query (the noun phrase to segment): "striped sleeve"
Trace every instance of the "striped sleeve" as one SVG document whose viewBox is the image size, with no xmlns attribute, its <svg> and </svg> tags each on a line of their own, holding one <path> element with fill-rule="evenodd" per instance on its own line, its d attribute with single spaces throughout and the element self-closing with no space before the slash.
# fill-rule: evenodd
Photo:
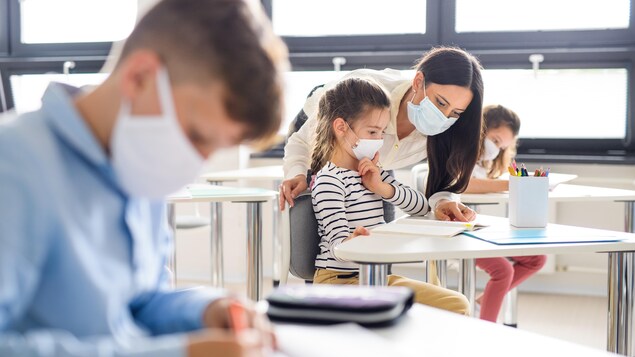
<svg viewBox="0 0 635 357">
<path fill-rule="evenodd" d="M 341 180 L 334 176 L 324 174 L 317 176 L 312 192 L 313 209 L 320 226 L 322 241 L 330 252 L 333 252 L 335 247 L 341 243 L 345 238 L 349 237 L 349 229 L 345 207 L 345 193 L 344 184 Z"/>
<path fill-rule="evenodd" d="M 397 181 L 385 171 L 382 171 L 382 181 L 393 186 L 395 190 L 394 196 L 385 200 L 391 203 L 399 208 L 406 213 L 413 216 L 423 216 L 428 212 L 429 206 L 424 194 Z"/>
</svg>

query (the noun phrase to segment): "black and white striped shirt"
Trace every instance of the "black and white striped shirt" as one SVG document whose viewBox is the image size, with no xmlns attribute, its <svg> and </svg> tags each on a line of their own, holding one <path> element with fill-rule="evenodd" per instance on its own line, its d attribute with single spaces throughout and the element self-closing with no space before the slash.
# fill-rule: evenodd
<svg viewBox="0 0 635 357">
<path fill-rule="evenodd" d="M 317 173 L 312 191 L 312 201 L 314 210 L 318 223 L 318 229 L 321 237 L 320 250 L 315 262 L 316 268 L 340 271 L 357 271 L 357 264 L 336 259 L 333 253 L 334 248 L 338 245 L 354 231 L 356 227 L 362 226 L 370 229 L 381 224 L 385 224 L 383 213 L 383 198 L 363 186 L 359 172 L 341 168 L 329 162 Z M 410 215 L 425 215 L 428 210 L 428 202 L 423 194 L 398 182 L 385 171 L 381 170 L 382 181 L 391 185 L 395 188 L 394 196 L 386 200 Z"/>
</svg>

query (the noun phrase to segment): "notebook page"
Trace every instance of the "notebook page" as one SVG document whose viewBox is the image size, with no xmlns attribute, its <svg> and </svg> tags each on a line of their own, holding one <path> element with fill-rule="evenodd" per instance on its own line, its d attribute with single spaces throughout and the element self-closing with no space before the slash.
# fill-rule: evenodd
<svg viewBox="0 0 635 357">
<path fill-rule="evenodd" d="M 371 232 L 394 234 L 404 234 L 422 236 L 428 236 L 451 237 L 460 233 L 466 230 L 465 226 L 434 225 L 404 224 L 388 224 L 384 225 L 381 225 L 371 229 Z"/>
</svg>

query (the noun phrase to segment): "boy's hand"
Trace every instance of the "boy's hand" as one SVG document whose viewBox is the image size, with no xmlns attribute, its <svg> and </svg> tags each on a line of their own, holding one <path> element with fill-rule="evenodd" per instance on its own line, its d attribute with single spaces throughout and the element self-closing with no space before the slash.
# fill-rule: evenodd
<svg viewBox="0 0 635 357">
<path fill-rule="evenodd" d="M 216 329 L 208 329 L 188 335 L 187 356 L 192 357 L 269 357 L 272 350 L 266 343 L 261 334 L 257 331 L 253 329 L 246 330 L 239 334 L 232 333 L 226 330 Z"/>
<path fill-rule="evenodd" d="M 203 321 L 204 325 L 209 329 L 218 329 L 227 331 L 235 334 L 234 328 L 230 311 L 231 304 L 239 304 L 244 314 L 243 316 L 238 316 L 242 321 L 247 331 L 253 331 L 252 333 L 258 335 L 261 343 L 269 347 L 275 347 L 275 336 L 271 325 L 264 312 L 257 311 L 254 304 L 252 302 L 231 297 L 217 299 L 211 303 L 204 312 Z"/>
<path fill-rule="evenodd" d="M 362 183 L 366 188 L 374 193 L 379 195 L 384 198 L 389 198 L 394 196 L 394 187 L 382 181 L 381 171 L 377 165 L 379 158 L 379 153 L 376 153 L 372 160 L 365 158 L 359 161 L 358 167 L 358 171 L 362 179 Z"/>
<path fill-rule="evenodd" d="M 435 216 L 438 220 L 447 221 L 472 221 L 476 218 L 476 214 L 473 210 L 459 202 L 452 201 L 446 200 L 441 200 L 437 205 L 434 212 Z"/>
<path fill-rule="evenodd" d="M 366 228 L 361 226 L 358 226 L 351 235 L 343 240 L 342 242 L 344 242 L 357 237 L 360 236 L 368 236 L 370 235 L 370 231 Z"/>
</svg>

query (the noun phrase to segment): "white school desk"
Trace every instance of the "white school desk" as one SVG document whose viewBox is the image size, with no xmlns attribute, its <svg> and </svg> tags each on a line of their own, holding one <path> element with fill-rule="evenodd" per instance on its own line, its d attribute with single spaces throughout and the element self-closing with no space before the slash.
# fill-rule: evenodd
<svg viewBox="0 0 635 357">
<path fill-rule="evenodd" d="M 502 357 L 570 356 L 581 357 L 601 357 L 616 356 L 607 352 L 533 333 L 477 319 L 470 318 L 419 304 L 415 305 L 393 325 L 379 328 L 357 329 L 352 331 L 341 330 L 340 326 L 331 327 L 276 323 L 277 339 L 283 351 L 273 356 L 296 357 L 350 357 L 354 356 L 377 357 L 418 357 L 422 356 L 447 357 L 481 356 Z"/>
<path fill-rule="evenodd" d="M 338 258 L 360 263 L 360 284 L 385 285 L 388 264 L 395 263 L 418 262 L 429 260 L 462 259 L 460 270 L 459 289 L 473 304 L 474 298 L 475 258 L 536 255 L 543 254 L 609 253 L 609 271 L 608 282 L 609 286 L 607 338 L 607 350 L 623 354 L 631 354 L 631 348 L 633 322 L 635 270 L 633 265 L 635 261 L 635 234 L 620 232 L 614 233 L 629 240 L 621 242 L 577 243 L 565 244 L 497 245 L 463 235 L 447 238 L 432 237 L 384 233 L 371 234 L 371 236 L 347 241 L 335 248 L 335 254 Z M 478 220 L 493 226 L 500 225 L 509 226 L 509 219 L 480 215 Z M 593 233 L 593 229 L 574 227 Z"/>
<path fill-rule="evenodd" d="M 550 337 L 473 318 L 469 318 L 452 313 L 419 304 L 415 304 L 399 324 L 385 328 L 373 329 L 374 332 L 387 339 L 394 345 L 395 350 L 409 356 L 439 356 L 456 357 L 470 356 L 517 357 L 524 356 L 528 357 L 545 356 L 574 356 L 578 357 L 607 356 L 614 355 L 607 352 Z"/>
<path fill-rule="evenodd" d="M 635 191 L 629 190 L 588 186 L 565 184 L 560 184 L 549 192 L 549 202 L 557 203 L 564 202 L 624 202 L 625 212 L 624 219 L 626 232 L 635 232 Z M 503 193 L 469 194 L 461 194 L 461 201 L 466 204 L 472 206 L 496 204 L 507 204 L 509 200 L 509 193 Z M 447 279 L 447 265 L 445 261 L 437 261 L 437 270 L 440 281 L 444 286 Z M 512 314 L 512 319 L 505 322 L 515 323 L 514 315 Z"/>
<path fill-rule="evenodd" d="M 168 197 L 170 224 L 174 232 L 174 204 L 181 203 L 189 203 L 206 202 L 220 205 L 224 202 L 247 203 L 247 296 L 256 301 L 260 299 L 262 295 L 262 211 L 261 207 L 263 202 L 271 201 L 277 197 L 277 192 L 258 188 L 232 188 L 219 186 L 205 185 L 203 189 L 205 194 L 197 194 L 191 197 L 177 194 Z M 216 286 L 222 286 L 223 272 L 222 231 L 218 230 L 216 234 L 212 234 L 210 238 L 212 284 Z M 212 232 L 221 225 L 220 217 L 212 213 L 211 218 L 211 228 Z M 175 257 L 173 260 L 174 270 L 176 266 Z"/>
<path fill-rule="evenodd" d="M 259 181 L 281 181 L 284 176 L 282 165 L 275 165 L 273 166 L 269 166 L 255 167 L 237 170 L 235 170 L 209 173 L 199 176 L 209 182 L 218 183 L 241 180 L 241 179 Z"/>
<path fill-rule="evenodd" d="M 619 189 L 588 186 L 576 185 L 562 184 L 555 187 L 554 190 L 549 192 L 549 202 L 559 203 L 560 202 L 625 202 L 625 231 L 630 232 L 635 232 L 634 218 L 635 212 L 635 191 Z M 467 205 L 496 204 L 506 204 L 509 200 L 509 193 L 489 193 L 485 194 L 461 194 L 461 202 Z"/>
<path fill-rule="evenodd" d="M 272 183 L 272 189 L 278 192 L 278 188 L 284 177 L 282 165 L 255 167 L 236 170 L 207 173 L 200 176 L 203 179 L 213 185 L 221 185 L 225 182 L 232 182 L 240 180 L 259 181 L 268 181 Z M 279 226 L 279 211 L 277 202 L 273 203 L 273 225 L 272 229 L 273 245 L 273 278 L 274 286 L 279 285 L 280 269 L 280 262 L 281 250 L 278 224 Z M 220 222 L 222 219 L 222 209 L 221 205 L 212 203 L 211 208 L 212 214 L 218 216 Z M 221 226 L 212 227 L 212 235 L 220 236 Z"/>
<path fill-rule="evenodd" d="M 631 233 L 635 232 L 635 191 L 629 190 L 568 184 L 560 184 L 549 192 L 549 202 L 557 203 L 564 202 L 623 202 L 625 210 L 624 219 L 624 230 Z M 503 193 L 471 194 L 461 194 L 461 201 L 468 205 L 476 206 L 486 204 L 507 204 L 509 200 L 509 193 Z M 447 266 L 445 261 L 438 261 L 437 265 L 440 279 L 445 286 L 447 271 Z"/>
</svg>

